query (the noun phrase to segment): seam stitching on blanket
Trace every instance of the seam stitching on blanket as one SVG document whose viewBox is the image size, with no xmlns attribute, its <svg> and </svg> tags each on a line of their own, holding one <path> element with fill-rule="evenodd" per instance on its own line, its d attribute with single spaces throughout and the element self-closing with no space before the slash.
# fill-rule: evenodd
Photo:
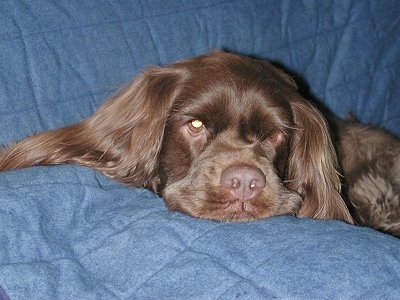
<svg viewBox="0 0 400 300">
<path fill-rule="evenodd" d="M 203 232 L 195 238 L 184 245 L 184 248 L 173 256 L 164 264 L 158 269 L 154 272 L 142 283 L 137 287 L 131 296 L 135 294 L 140 288 L 148 283 L 153 277 L 161 272 L 169 265 L 172 264 L 170 263 L 176 259 L 176 258 L 189 250 L 194 249 L 190 247 L 195 241 L 202 237 L 209 232 L 210 232 L 224 225 L 222 224 L 216 223 L 216 225 L 211 228 L 210 228 Z"/>
</svg>

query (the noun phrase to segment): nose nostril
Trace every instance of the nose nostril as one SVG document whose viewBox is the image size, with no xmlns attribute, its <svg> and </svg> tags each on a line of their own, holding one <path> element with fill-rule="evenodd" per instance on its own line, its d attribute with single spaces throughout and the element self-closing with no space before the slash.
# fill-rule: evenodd
<svg viewBox="0 0 400 300">
<path fill-rule="evenodd" d="M 228 189 L 233 196 L 237 199 L 244 201 L 252 199 L 259 194 L 266 184 L 266 180 L 265 176 L 261 170 L 255 167 L 243 166 L 233 166 L 229 167 L 222 172 L 220 180 L 222 186 Z"/>
<path fill-rule="evenodd" d="M 233 178 L 232 181 L 232 187 L 235 188 L 239 188 L 240 186 L 240 180 L 237 178 Z"/>
<path fill-rule="evenodd" d="M 252 189 L 256 188 L 257 185 L 256 182 L 257 184 L 256 180 L 252 180 L 250 184 L 250 188 Z"/>
</svg>

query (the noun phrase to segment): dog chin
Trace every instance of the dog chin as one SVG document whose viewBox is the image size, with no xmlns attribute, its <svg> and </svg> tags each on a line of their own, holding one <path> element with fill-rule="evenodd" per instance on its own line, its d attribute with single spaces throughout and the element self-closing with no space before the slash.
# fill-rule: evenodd
<svg viewBox="0 0 400 300">
<path fill-rule="evenodd" d="M 229 192 L 224 190 L 203 192 L 196 191 L 197 195 L 194 191 L 187 187 L 181 188 L 178 187 L 179 183 L 174 183 L 166 188 L 164 192 L 164 198 L 170 211 L 178 211 L 194 217 L 219 221 L 238 222 L 246 222 L 281 215 L 296 215 L 300 209 L 303 201 L 302 197 L 297 193 L 286 188 L 282 185 L 277 186 L 274 192 L 262 195 L 254 199 L 243 201 L 236 199 L 229 195 Z"/>
</svg>

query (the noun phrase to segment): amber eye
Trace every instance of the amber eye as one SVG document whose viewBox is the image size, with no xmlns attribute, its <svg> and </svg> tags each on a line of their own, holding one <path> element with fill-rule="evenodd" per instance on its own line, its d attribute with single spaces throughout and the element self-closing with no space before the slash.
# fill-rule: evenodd
<svg viewBox="0 0 400 300">
<path fill-rule="evenodd" d="M 187 126 L 188 126 L 189 131 L 193 133 L 199 133 L 204 129 L 204 125 L 202 121 L 197 119 L 195 119 L 190 121 L 189 121 Z"/>
</svg>

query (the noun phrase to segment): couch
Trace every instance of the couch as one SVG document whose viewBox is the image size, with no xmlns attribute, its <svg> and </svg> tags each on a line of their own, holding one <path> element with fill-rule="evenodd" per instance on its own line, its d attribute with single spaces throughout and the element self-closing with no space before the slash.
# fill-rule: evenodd
<svg viewBox="0 0 400 300">
<path fill-rule="evenodd" d="M 300 219 L 288 215 L 245 223 L 227 223 L 196 219 L 182 214 L 168 212 L 162 199 L 146 189 L 127 187 L 90 169 L 78 166 L 47 166 L 0 173 L 0 299 L 345 299 L 400 299 L 400 242 L 397 238 L 369 229 L 333 220 Z M 0 4 L 0 144 L 8 144 L 40 131 L 57 128 L 80 121 L 90 115 L 121 85 L 127 82 L 146 66 L 162 65 L 208 52 L 216 48 L 270 60 L 292 72 L 303 85 L 302 91 L 340 118 L 350 112 L 363 122 L 380 126 L 400 136 L 400 3 L 396 0 L 371 0 L 357 1 L 335 0 L 256 0 L 148 1 L 122 0 L 73 1 L 43 0 L 2 0 Z"/>
</svg>

